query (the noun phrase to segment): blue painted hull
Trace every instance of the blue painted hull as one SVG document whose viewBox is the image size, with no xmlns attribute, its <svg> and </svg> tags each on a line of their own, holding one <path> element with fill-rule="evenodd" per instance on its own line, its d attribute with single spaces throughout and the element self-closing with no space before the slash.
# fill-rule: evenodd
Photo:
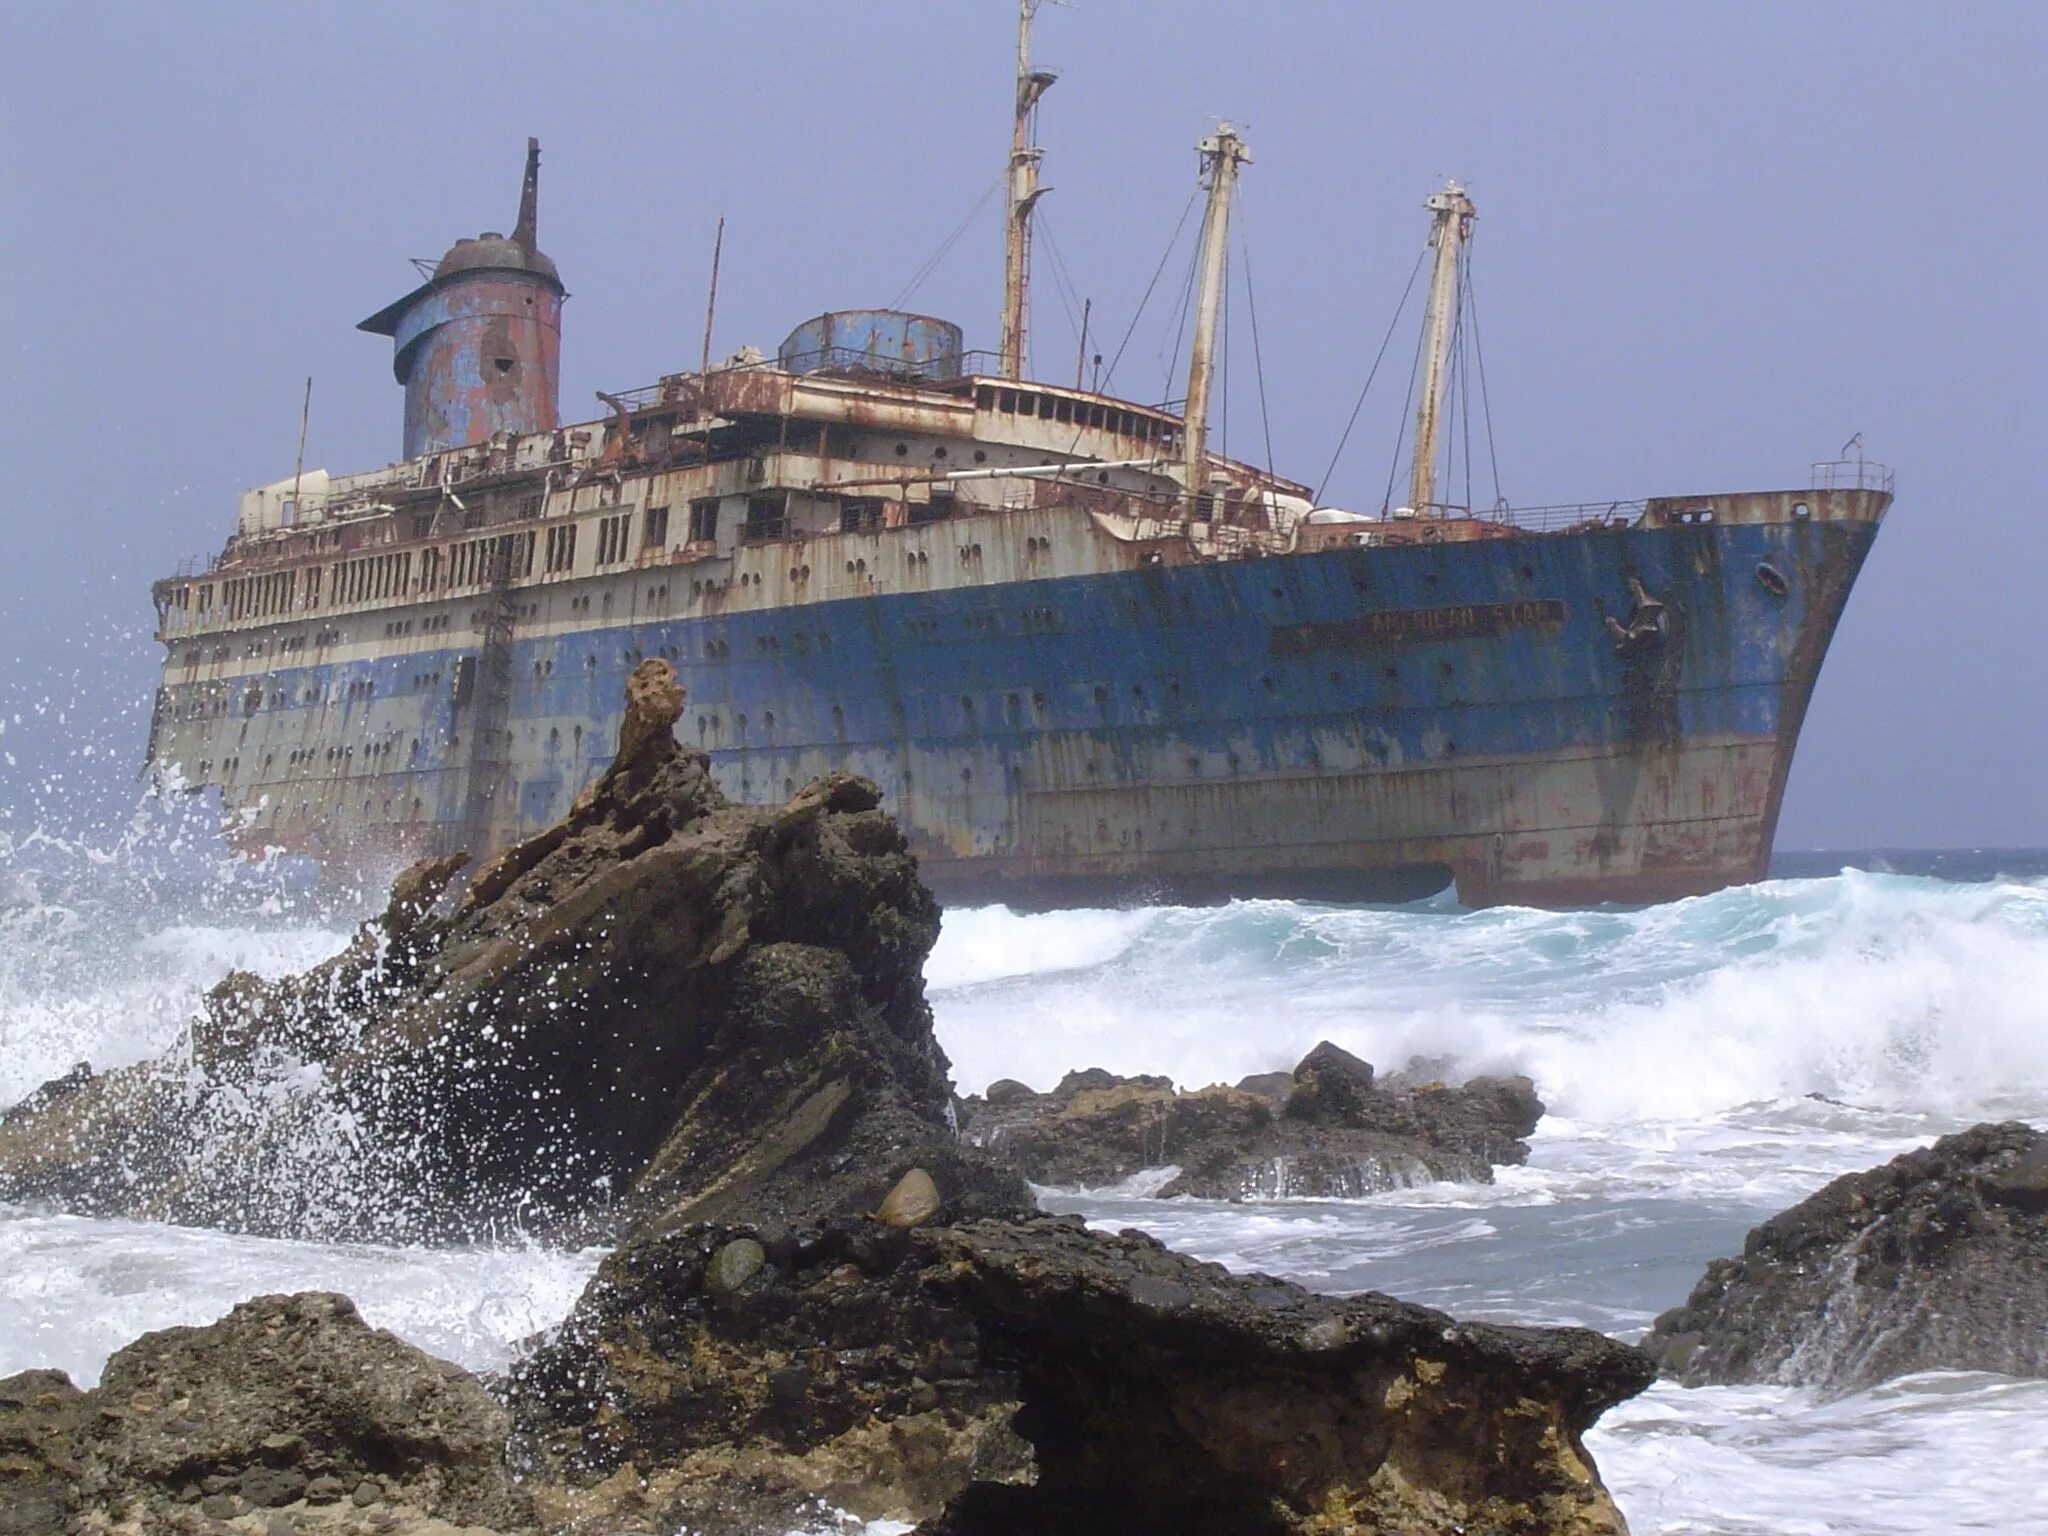
<svg viewBox="0 0 2048 1536">
<path fill-rule="evenodd" d="M 557 820 L 610 756 L 626 674 L 646 655 L 672 658 L 689 695 L 677 735 L 707 752 L 722 786 L 742 800 L 776 800 L 830 767 L 873 777 L 915 841 L 927 878 L 945 899 L 1029 904 L 1261 894 L 1358 899 L 1406 897 L 1454 881 L 1469 902 L 1663 899 L 1762 876 L 1798 729 L 1831 634 L 1877 527 L 1875 518 L 1602 528 L 1554 535 L 1373 547 L 865 596 L 686 618 L 653 617 L 512 637 L 505 747 L 479 758 L 461 678 L 474 645 L 280 669 L 224 711 L 194 719 L 200 683 L 166 681 L 152 755 L 193 782 L 218 782 L 248 844 L 282 846 L 361 867 L 477 840 L 499 846 Z M 1626 641 L 1607 622 L 1631 618 L 1631 576 L 1664 608 L 1657 631 Z M 481 834 L 471 774 L 489 774 Z"/>
</svg>

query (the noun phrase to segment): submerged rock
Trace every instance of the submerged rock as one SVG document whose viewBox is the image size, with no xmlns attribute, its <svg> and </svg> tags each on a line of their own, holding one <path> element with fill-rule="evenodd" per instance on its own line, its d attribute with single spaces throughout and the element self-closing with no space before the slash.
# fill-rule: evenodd
<svg viewBox="0 0 2048 1536">
<path fill-rule="evenodd" d="M 345 1296 L 310 1293 L 255 1298 L 208 1328 L 175 1328 L 147 1335 L 113 1355 L 97 1389 L 80 1393 L 59 1372 L 27 1372 L 0 1382 L 0 1531 L 56 1534 L 77 1517 L 95 1515 L 143 1530 L 200 1530 L 193 1513 L 222 1520 L 287 1509 L 283 1518 L 338 1533 L 446 1530 L 449 1524 L 513 1533 L 534 1528 L 533 1511 L 506 1475 L 502 1453 L 508 1417 L 469 1374 L 363 1322 Z M 375 1488 L 374 1498 L 342 1507 L 341 1489 Z M 378 1504 L 374 1519 L 360 1504 Z"/>
<path fill-rule="evenodd" d="M 1665 1372 L 1688 1384 L 1777 1382 L 1843 1393 L 1918 1370 L 1977 1370 L 2024 1376 L 2048 1374 L 2048 1135 L 2020 1123 L 1980 1125 L 1861 1173 L 1844 1176 L 1748 1233 L 1741 1257 L 1713 1261 L 1685 1304 L 1660 1316 L 1645 1343 Z"/>
<path fill-rule="evenodd" d="M 334 961 L 275 985 L 234 975 L 211 993 L 187 1048 L 132 1068 L 64 1081 L 0 1124 L 0 1198 L 51 1201 L 82 1211 L 294 1236 L 461 1237 L 512 1224 L 542 1229 L 596 1214 L 627 1221 L 804 1220 L 875 1208 L 910 1166 L 923 1166 L 948 1201 L 984 1212 L 1027 1208 L 1022 1184 L 957 1145 L 948 1123 L 951 1086 L 923 996 L 921 970 L 939 919 L 903 838 L 867 781 L 831 774 L 772 810 L 731 805 L 711 781 L 704 754 L 678 746 L 670 728 L 682 696 L 667 662 L 650 660 L 633 673 L 619 756 L 563 821 L 482 869 L 447 916 L 433 910 L 461 857 L 429 861 L 402 876 L 387 909 Z"/>
<path fill-rule="evenodd" d="M 1097 1188 L 1119 1183 L 1147 1169 L 1178 1168 L 1153 1194 L 1224 1199 L 1357 1196 L 1435 1180 L 1491 1182 L 1494 1165 L 1523 1163 L 1543 1107 L 1528 1078 L 1475 1078 L 1463 1084 L 1375 1082 L 1373 1066 L 1325 1041 L 1309 1052 L 1292 1074 L 1261 1074 L 1235 1086 L 1182 1091 L 1162 1076 L 1119 1077 L 1099 1069 L 1070 1073 L 1046 1095 L 1010 1082 L 993 1085 L 987 1097 L 965 1100 L 964 1134 L 1035 1183 L 1060 1188 Z"/>
</svg>

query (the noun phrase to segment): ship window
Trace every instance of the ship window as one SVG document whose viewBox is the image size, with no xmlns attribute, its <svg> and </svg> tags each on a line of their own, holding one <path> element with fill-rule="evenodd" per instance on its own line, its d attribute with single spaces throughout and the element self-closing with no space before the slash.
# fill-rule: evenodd
<svg viewBox="0 0 2048 1536">
<path fill-rule="evenodd" d="M 644 548 L 654 548 L 666 545 L 668 534 L 669 509 L 665 506 L 647 508 L 643 521 L 642 544 Z"/>
<path fill-rule="evenodd" d="M 995 402 L 995 392 L 987 386 L 983 386 L 977 389 L 976 399 L 978 408 L 984 411 L 993 410 Z"/>
<path fill-rule="evenodd" d="M 1805 519 L 1811 516 L 1810 506 L 1805 502 L 1801 501 L 1793 504 L 1790 512 L 1795 519 Z"/>
<path fill-rule="evenodd" d="M 778 539 L 783 536 L 786 526 L 786 493 L 777 491 L 748 497 L 745 536 L 750 541 Z"/>
<path fill-rule="evenodd" d="M 717 536 L 720 500 L 714 497 L 695 500 L 690 503 L 688 541 L 692 544 L 714 542 Z"/>
<path fill-rule="evenodd" d="M 600 519 L 598 526 L 599 537 L 596 563 L 601 566 L 619 563 L 627 557 L 630 532 L 631 513 L 622 513 Z"/>
<path fill-rule="evenodd" d="M 847 498 L 841 504 L 841 531 L 847 533 L 874 530 L 881 527 L 884 503 L 880 498 Z M 849 564 L 849 572 L 854 568 Z"/>
<path fill-rule="evenodd" d="M 1061 398 L 1056 403 L 1056 419 L 1063 423 L 1071 423 L 1073 419 L 1073 406 L 1071 401 Z"/>
<path fill-rule="evenodd" d="M 1013 390 L 1001 390 L 999 397 L 999 407 L 1002 412 L 1015 413 L 1017 409 L 1017 393 Z"/>
<path fill-rule="evenodd" d="M 567 524 L 548 529 L 545 568 L 550 573 L 569 570 L 575 565 L 576 524 Z"/>
<path fill-rule="evenodd" d="M 1038 416 L 1042 419 L 1053 419 L 1055 412 L 1055 403 L 1053 398 L 1048 396 L 1040 396 L 1038 403 Z"/>
</svg>

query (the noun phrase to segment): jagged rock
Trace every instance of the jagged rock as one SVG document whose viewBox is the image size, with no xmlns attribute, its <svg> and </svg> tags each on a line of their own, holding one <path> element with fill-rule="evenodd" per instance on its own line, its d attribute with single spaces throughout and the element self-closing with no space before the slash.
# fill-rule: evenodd
<svg viewBox="0 0 2048 1536">
<path fill-rule="evenodd" d="M 1542 1106 L 1527 1078 L 1477 1078 L 1455 1087 L 1436 1082 L 1389 1085 L 1375 1082 L 1372 1066 L 1326 1042 L 1312 1049 L 1292 1075 L 1268 1074 L 1237 1085 L 1182 1092 L 1164 1077 L 1121 1078 L 1100 1069 L 1069 1073 L 1049 1094 L 1037 1095 L 1019 1085 L 964 1103 L 963 1132 L 1039 1185 L 1092 1188 L 1116 1184 L 1145 1169 L 1175 1166 L 1181 1171 L 1153 1193 L 1231 1199 L 1307 1196 L 1351 1197 L 1430 1180 L 1490 1182 L 1495 1164 L 1522 1164 Z"/>
<path fill-rule="evenodd" d="M 1142 1233 L 1096 1234 L 1074 1221 L 1048 1217 L 1018 1223 L 974 1222 L 918 1234 L 923 1285 L 976 1318 L 987 1354 L 1014 1363 L 1022 1406 L 1016 1423 L 1037 1454 L 1031 1485 L 976 1482 L 922 1530 L 930 1536 L 990 1536 L 994 1533 L 1255 1533 L 1420 1532 L 1618 1533 L 1625 1529 L 1580 1440 L 1602 1411 L 1647 1386 L 1654 1369 L 1642 1352 L 1586 1330 L 1517 1329 L 1460 1324 L 1443 1314 L 1373 1294 L 1340 1300 L 1176 1255 Z"/>
<path fill-rule="evenodd" d="M 1652 1379 L 1648 1356 L 1587 1331 L 1479 1327 L 1382 1296 L 1328 1299 L 1262 1275 L 1239 1275 L 1171 1253 L 1148 1236 L 1100 1234 L 1069 1218 L 945 1222 L 907 1231 L 855 1219 L 785 1235 L 759 1234 L 767 1263 L 740 1294 L 720 1290 L 717 1264 L 747 1234 L 709 1225 L 633 1239 L 607 1259 L 568 1322 L 514 1372 L 505 1389 L 515 1417 L 513 1457 L 528 1485 L 564 1489 L 541 1499 L 549 1520 L 787 1531 L 810 1500 L 867 1518 L 930 1519 L 932 1531 L 1297 1532 L 1493 1530 L 1581 1535 L 1622 1529 L 1579 1438 L 1604 1409 Z M 736 1481 L 747 1489 L 742 1519 L 729 1503 Z"/>
<path fill-rule="evenodd" d="M 508 1480 L 502 1459 L 508 1416 L 468 1374 L 364 1323 L 345 1296 L 307 1293 L 251 1299 L 210 1327 L 170 1329 L 147 1335 L 113 1355 L 97 1388 L 81 1394 L 58 1372 L 29 1372 L 0 1383 L 0 1532 L 56 1533 L 72 1520 L 133 1521 L 141 1530 L 181 1529 L 181 1506 L 229 1520 L 245 1511 L 286 1511 L 284 1519 L 309 1531 L 426 1533 L 456 1525 L 519 1533 L 535 1527 L 528 1500 Z M 339 1493 L 375 1475 L 387 1522 L 376 1527 Z"/>
<path fill-rule="evenodd" d="M 2048 1375 L 2048 1135 L 2021 1123 L 1978 1125 L 1865 1172 L 1844 1176 L 1748 1233 L 1741 1257 L 1713 1261 L 1685 1304 L 1660 1316 L 1645 1344 L 1667 1373 L 1688 1384 L 1778 1382 L 1841 1393 L 1921 1370 L 1977 1370 L 2024 1376 Z"/>
<path fill-rule="evenodd" d="M 1374 1082 L 1373 1066 L 1326 1040 L 1317 1044 L 1293 1070 L 1293 1088 L 1285 1102 L 1285 1112 L 1290 1118 L 1316 1123 L 1349 1126 L 1360 1124 L 1369 1112 Z"/>
<path fill-rule="evenodd" d="M 920 1285 L 912 1233 L 858 1217 L 776 1234 L 708 1226 L 661 1231 L 630 1241 L 606 1259 L 567 1322 L 506 1383 L 515 1418 L 514 1459 L 528 1479 L 561 1487 L 551 1515 L 675 1528 L 790 1530 L 805 1506 L 818 1500 L 866 1519 L 917 1519 L 934 1513 L 972 1479 L 1022 1475 L 1030 1458 L 1007 1424 L 1015 1405 L 1009 1373 L 986 1362 L 973 1318 L 928 1296 Z M 767 1260 L 741 1290 L 725 1286 L 720 1261 L 744 1244 Z M 747 1487 L 745 1518 L 736 1522 L 728 1502 L 737 1486 Z"/>
<path fill-rule="evenodd" d="M 1151 1240 L 1037 1218 L 1017 1172 L 954 1135 L 947 1065 L 934 1040 L 920 974 L 938 914 L 872 784 L 835 774 L 769 811 L 731 806 L 668 728 L 682 697 L 665 662 L 635 671 L 618 758 L 563 822 L 491 863 L 447 910 L 448 860 L 414 869 L 340 957 L 281 984 L 231 977 L 195 1025 L 189 1054 L 68 1084 L 0 1125 L 0 1198 L 58 1198 L 85 1209 L 279 1232 L 420 1237 L 607 1214 L 619 1239 L 569 1318 L 500 1383 L 509 1418 L 466 1376 L 365 1327 L 342 1297 L 263 1298 L 211 1328 L 157 1333 L 118 1354 L 93 1394 L 41 1375 L 0 1387 L 0 1485 L 31 1521 L 79 1522 L 79 1532 L 233 1529 L 245 1536 L 447 1536 L 450 1522 L 507 1532 L 677 1529 L 750 1536 L 808 1525 L 822 1505 L 951 1530 L 1298 1531 L 1501 1529 L 1542 1536 L 1619 1528 L 1577 1437 L 1601 1409 L 1646 1380 L 1643 1357 L 1589 1334 L 1476 1328 L 1380 1297 L 1333 1301 L 1168 1254 Z M 1213 1188 L 1244 1178 L 1245 1151 L 1350 1169 L 1381 1145 L 1464 1170 L 1540 1111 L 1525 1083 L 1391 1089 L 1343 1069 L 1361 1110 L 1288 1116 L 1270 1095 L 1089 1071 L 983 1109 L 1022 1138 L 1059 1119 L 1043 1144 L 1079 1167 L 1129 1169 L 1211 1148 Z M 1311 1077 L 1334 1084 L 1344 1064 L 1325 1052 Z"/>
<path fill-rule="evenodd" d="M 923 1166 L 955 1207 L 987 1212 L 1027 1208 L 1023 1185 L 954 1140 L 946 1060 L 933 1038 L 920 975 L 939 917 L 903 839 L 868 782 L 834 773 L 773 810 L 733 806 L 711 782 L 704 754 L 678 746 L 669 728 L 682 697 L 668 663 L 650 659 L 632 674 L 619 756 L 564 820 L 483 869 L 447 915 L 432 910 L 460 860 L 432 860 L 402 875 L 388 907 L 333 961 L 275 985 L 232 976 L 212 993 L 185 1052 L 72 1084 L 0 1124 L 0 1198 L 48 1200 L 80 1210 L 282 1235 L 461 1238 L 513 1222 L 528 1230 L 597 1215 L 648 1222 L 756 1221 L 786 1226 L 876 1207 L 908 1166 Z"/>
</svg>

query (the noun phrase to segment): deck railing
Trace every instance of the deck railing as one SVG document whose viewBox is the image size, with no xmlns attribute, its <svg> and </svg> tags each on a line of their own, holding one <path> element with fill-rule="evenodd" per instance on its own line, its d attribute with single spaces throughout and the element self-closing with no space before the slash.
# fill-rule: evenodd
<svg viewBox="0 0 2048 1536">
<path fill-rule="evenodd" d="M 1831 461 L 1816 461 L 1811 466 L 1810 490 L 1860 490 L 1892 493 L 1894 485 L 1893 471 L 1888 466 L 1858 457 Z"/>
</svg>

